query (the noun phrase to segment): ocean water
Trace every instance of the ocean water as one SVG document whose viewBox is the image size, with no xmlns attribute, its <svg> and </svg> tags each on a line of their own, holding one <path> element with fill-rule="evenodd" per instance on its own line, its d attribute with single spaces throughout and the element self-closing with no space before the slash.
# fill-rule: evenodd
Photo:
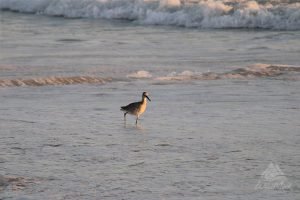
<svg viewBox="0 0 300 200">
<path fill-rule="evenodd" d="M 39 199 L 238 199 L 299 199 L 300 195 L 300 53 L 300 3 L 294 0 L 250 1 L 246 0 L 202 1 L 183 1 L 173 0 L 157 1 L 125 0 L 121 1 L 95 0 L 26 0 L 0 0 L 0 199 L 34 200 Z M 134 116 L 128 116 L 125 123 L 119 107 L 141 99 L 142 91 L 147 91 L 152 101 L 148 103 L 148 108 L 136 126 Z"/>
</svg>

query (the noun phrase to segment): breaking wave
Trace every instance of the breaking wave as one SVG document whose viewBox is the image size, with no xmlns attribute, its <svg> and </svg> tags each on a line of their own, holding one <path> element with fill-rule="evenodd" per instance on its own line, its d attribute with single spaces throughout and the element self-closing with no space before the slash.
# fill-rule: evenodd
<svg viewBox="0 0 300 200">
<path fill-rule="evenodd" d="M 89 76 L 74 76 L 72 77 L 52 77 L 40 78 L 20 79 L 0 79 L 0 85 L 1 87 L 22 86 L 38 86 L 57 85 L 64 85 L 85 84 L 103 84 L 107 82 L 112 80 L 108 78 L 93 77 Z"/>
<path fill-rule="evenodd" d="M 213 72 L 209 72 L 201 73 L 203 72 L 184 71 L 179 73 L 174 71 L 166 76 L 153 77 L 153 81 L 158 81 L 159 83 L 168 82 L 192 81 L 195 80 L 207 80 L 230 79 L 245 79 L 278 77 L 286 75 L 295 75 L 299 75 L 300 72 L 300 67 L 295 66 L 281 65 L 260 64 L 256 64 L 248 67 L 243 68 L 239 68 L 231 71 L 220 73 Z M 293 76 L 288 76 L 287 79 L 292 80 L 300 80 L 299 76 L 296 78 Z"/>
<path fill-rule="evenodd" d="M 138 71 L 127 75 L 127 78 L 133 78 L 138 79 L 145 78 L 143 79 L 151 78 L 152 76 L 152 74 L 151 73 L 147 71 L 141 70 L 142 71 Z"/>
<path fill-rule="evenodd" d="M 200 28 L 254 28 L 269 29 L 292 30 L 300 30 L 300 3 L 296 0 L 272 0 L 268 1 L 264 0 L 54 0 L 0 0 L 0 9 L 7 10 L 55 16 L 61 16 L 69 18 L 93 18 L 129 20 L 142 25 L 165 25 Z"/>
<path fill-rule="evenodd" d="M 300 66 L 279 65 L 261 64 L 257 64 L 247 67 L 243 68 L 239 68 L 226 72 L 221 73 L 213 72 L 195 72 L 187 70 L 182 72 L 172 72 L 164 76 L 153 74 L 147 71 L 143 70 L 137 71 L 124 76 L 123 75 L 110 78 L 105 78 L 94 76 L 81 76 L 59 77 L 58 76 L 50 77 L 23 78 L 5 79 L 4 78 L 0 79 L 0 87 L 8 87 L 31 86 L 48 86 L 65 85 L 88 84 L 104 84 L 108 82 L 123 82 L 139 80 L 149 81 L 155 84 L 164 84 L 185 82 L 203 80 L 235 79 L 240 79 L 244 80 L 258 78 L 275 78 L 285 80 L 289 80 L 300 81 Z"/>
</svg>

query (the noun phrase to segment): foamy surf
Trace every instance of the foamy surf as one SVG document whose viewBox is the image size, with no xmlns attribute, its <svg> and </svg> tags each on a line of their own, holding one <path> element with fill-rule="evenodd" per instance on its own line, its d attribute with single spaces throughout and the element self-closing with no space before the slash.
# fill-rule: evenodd
<svg viewBox="0 0 300 200">
<path fill-rule="evenodd" d="M 242 68 L 238 68 L 230 71 L 220 72 L 202 72 L 186 70 L 181 72 L 174 71 L 164 76 L 153 74 L 148 71 L 143 70 L 128 74 L 127 77 L 132 80 L 140 79 L 141 80 L 149 80 L 154 82 L 154 84 L 162 84 L 177 83 L 195 81 L 218 80 L 234 79 L 245 80 L 263 78 L 272 78 L 288 80 L 293 80 L 295 81 L 300 80 L 300 66 L 281 65 L 261 64 L 255 64 L 250 66 Z"/>
<path fill-rule="evenodd" d="M 16 86 L 14 87 L 23 86 L 34 86 L 63 85 L 85 84 L 103 84 L 112 80 L 110 78 L 106 78 L 87 76 L 74 76 L 72 77 L 55 77 L 35 78 L 23 79 L 19 78 L 13 79 L 0 79 L 0 86 L 3 87 L 11 87 Z"/>
<path fill-rule="evenodd" d="M 269 78 L 273 78 L 277 77 L 279 80 L 282 75 L 285 79 L 296 80 L 300 80 L 299 73 L 300 75 L 300 66 L 277 65 L 263 64 L 256 64 L 243 68 L 239 68 L 229 71 L 220 73 L 214 72 L 199 72 L 186 70 L 181 72 L 171 72 L 164 76 L 158 75 L 145 70 L 142 70 L 127 74 L 126 77 L 119 77 L 105 78 L 94 76 L 79 76 L 61 77 L 57 76 L 49 77 L 21 78 L 7 79 L 0 79 L 0 87 L 8 87 L 31 86 L 48 86 L 65 85 L 88 84 L 104 84 L 108 82 L 117 82 L 141 80 L 149 81 L 153 82 L 157 84 L 161 84 L 178 82 L 200 81 L 207 80 L 230 79 L 240 79 Z"/>
<path fill-rule="evenodd" d="M 300 67 L 295 66 L 281 65 L 260 64 L 256 64 L 248 67 L 243 68 L 239 68 L 231 71 L 221 73 L 211 72 L 207 72 L 203 73 L 199 72 L 185 71 L 179 73 L 175 72 L 170 73 L 166 76 L 155 77 L 154 80 L 159 81 L 184 81 L 203 80 L 207 80 L 230 79 L 244 79 L 263 78 L 267 78 L 278 77 L 282 75 L 288 75 L 288 73 L 297 74 L 300 72 Z"/>
<path fill-rule="evenodd" d="M 139 70 L 141 71 L 134 72 L 130 74 L 127 75 L 127 78 L 144 79 L 147 79 L 152 77 L 152 74 L 150 72 L 143 70 Z"/>
<path fill-rule="evenodd" d="M 0 0 L 0 9 L 6 10 L 55 16 L 61 16 L 69 18 L 89 18 L 112 19 L 119 19 L 131 21 L 143 25 L 164 25 L 188 27 L 203 28 L 250 28 L 269 29 L 292 30 L 300 30 L 300 3 L 292 0 L 261 1 L 247 0 L 239 1 L 235 0 L 176 0 L 121 0 L 58 0 L 54 1 L 50 0 Z"/>
</svg>

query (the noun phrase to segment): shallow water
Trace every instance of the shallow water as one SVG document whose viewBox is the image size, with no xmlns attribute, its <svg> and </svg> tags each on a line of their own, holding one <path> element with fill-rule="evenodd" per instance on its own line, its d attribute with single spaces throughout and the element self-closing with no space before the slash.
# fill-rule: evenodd
<svg viewBox="0 0 300 200">
<path fill-rule="evenodd" d="M 151 95 L 152 100 L 148 106 L 148 110 L 136 127 L 134 117 L 128 117 L 126 123 L 123 122 L 123 115 L 119 110 L 119 106 L 134 100 L 139 86 L 118 83 L 102 86 L 74 86 L 1 89 L 1 174 L 19 176 L 35 180 L 21 190 L 12 191 L 8 188 L 1 193 L 2 198 L 55 199 L 116 199 L 120 198 L 131 199 L 224 199 L 254 198 L 259 199 L 296 199 L 299 194 L 299 121 L 299 94 L 294 88 L 299 87 L 299 82 L 274 81 L 270 80 L 254 81 L 222 81 L 200 82 L 196 84 L 176 85 L 142 85 Z M 256 190 L 255 187 L 260 179 L 261 174 L 271 162 L 278 164 L 293 186 L 287 190 Z"/>
<path fill-rule="evenodd" d="M 299 148 L 300 112 L 299 31 L 223 30 L 210 30 L 144 26 L 121 21 L 109 21 L 86 19 L 66 19 L 1 11 L 0 82 L 0 199 L 201 199 L 298 199 L 300 193 Z M 152 100 L 137 126 L 133 116 L 128 116 L 125 123 L 119 107 L 139 100 L 143 91 L 148 91 Z M 275 171 L 267 182 L 285 181 L 277 187 L 265 188 L 258 184 L 266 178 L 265 171 L 271 164 L 279 167 L 282 174 Z"/>
</svg>

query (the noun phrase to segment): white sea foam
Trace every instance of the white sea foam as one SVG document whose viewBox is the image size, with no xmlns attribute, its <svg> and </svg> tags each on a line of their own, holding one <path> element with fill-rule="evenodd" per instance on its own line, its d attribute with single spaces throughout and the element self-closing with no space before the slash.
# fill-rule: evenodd
<svg viewBox="0 0 300 200">
<path fill-rule="evenodd" d="M 240 1 L 234 0 L 159 0 L 69 0 L 11 0 L 0 0 L 0 9 L 6 9 L 16 11 L 50 15 L 67 17 L 117 19 L 129 20 L 142 25 L 166 25 L 201 28 L 256 28 L 271 29 L 296 30 L 300 30 L 300 3 L 293 0 L 260 1 L 248 0 L 242 0 Z"/>
<path fill-rule="evenodd" d="M 215 72 L 206 72 L 204 73 L 186 70 L 181 72 L 172 72 L 164 76 L 158 76 L 147 71 L 143 70 L 137 71 L 126 75 L 127 78 L 134 79 L 145 79 L 149 81 L 154 81 L 154 84 L 160 84 L 177 83 L 193 81 L 218 80 L 219 79 L 241 79 L 266 78 L 273 78 L 275 77 L 289 80 L 293 80 L 297 81 L 300 80 L 300 66 L 279 65 L 263 64 L 257 64 L 242 68 L 237 68 L 237 69 L 221 73 Z M 31 86 L 71 85 L 78 84 L 103 84 L 109 82 L 113 82 L 124 81 L 123 78 L 116 77 L 108 78 L 104 78 L 93 76 L 68 76 L 66 77 L 55 76 L 51 77 L 40 77 L 24 78 L 0 79 L 0 87 L 8 87 Z"/>
<path fill-rule="evenodd" d="M 184 71 L 180 73 L 174 72 L 171 73 L 166 76 L 162 76 L 154 78 L 155 81 L 177 81 L 175 82 L 182 81 L 205 80 L 229 79 L 243 79 L 256 78 L 273 77 L 277 77 L 286 74 L 290 72 L 299 74 L 300 70 L 300 66 L 279 65 L 261 64 L 255 64 L 244 68 L 240 68 L 230 71 L 221 73 L 213 72 L 206 72 L 204 73 L 188 71 Z"/>
<path fill-rule="evenodd" d="M 135 72 L 127 75 L 127 78 L 143 79 L 147 78 L 151 78 L 152 76 L 152 74 L 150 72 L 142 70 Z"/>
<path fill-rule="evenodd" d="M 176 72 L 172 72 L 167 75 L 168 76 L 164 76 L 156 77 L 155 80 L 164 81 L 186 81 L 194 79 L 198 79 L 202 74 L 197 72 L 194 72 L 186 70 L 187 71 L 179 72 L 181 73 Z"/>
</svg>

